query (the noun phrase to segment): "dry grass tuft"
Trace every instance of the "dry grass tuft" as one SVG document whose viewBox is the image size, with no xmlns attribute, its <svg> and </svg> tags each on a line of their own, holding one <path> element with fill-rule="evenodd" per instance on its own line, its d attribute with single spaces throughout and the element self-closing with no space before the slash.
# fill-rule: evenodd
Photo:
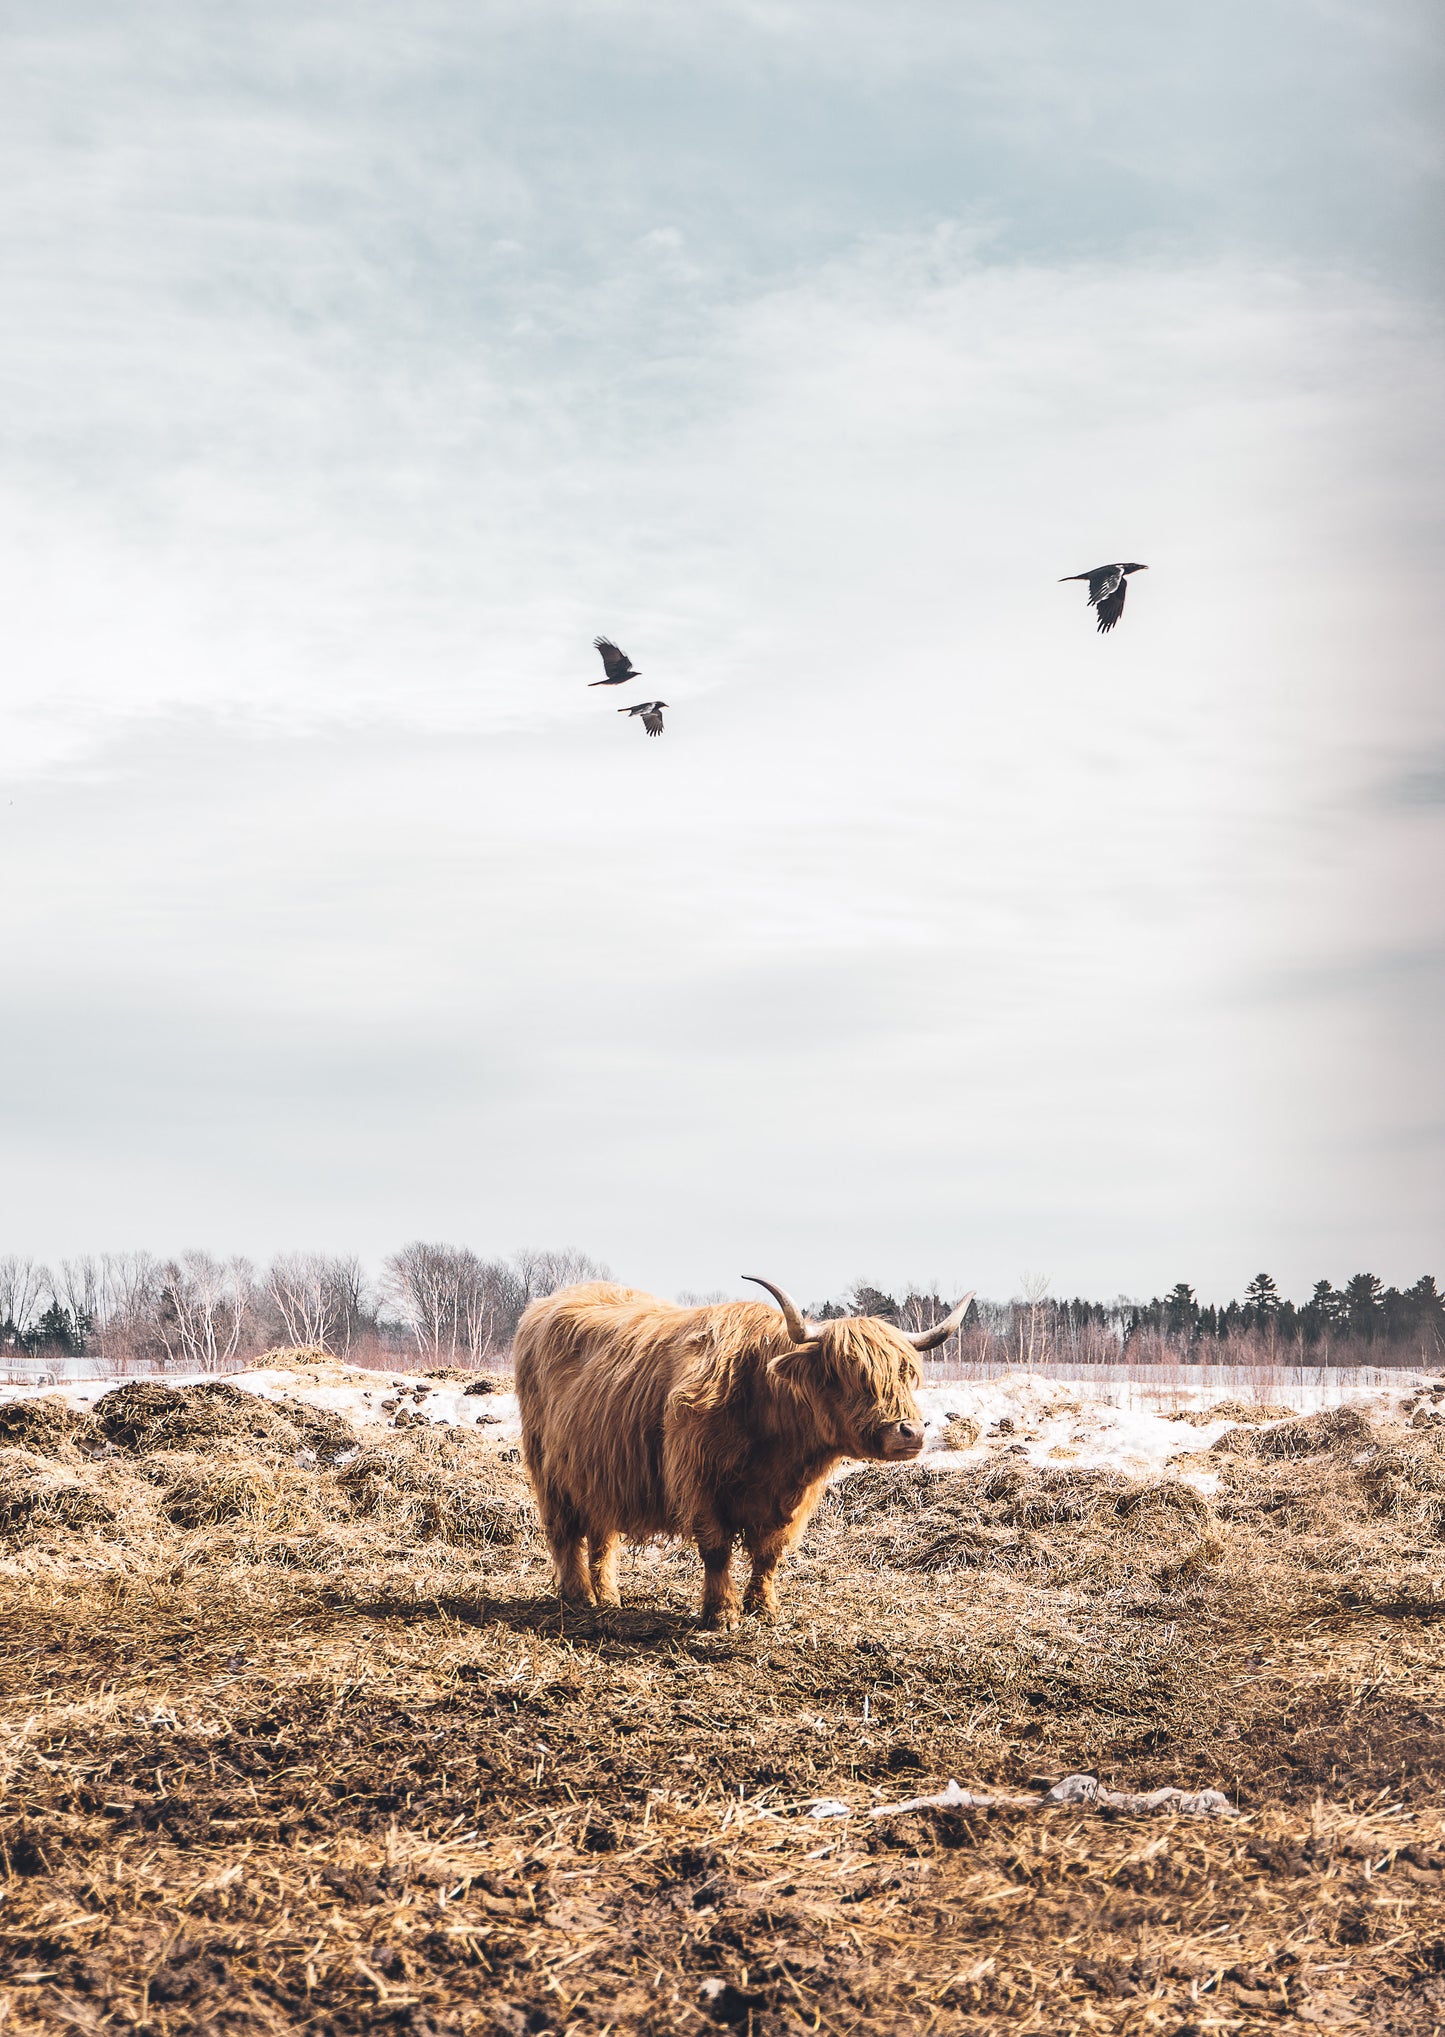
<svg viewBox="0 0 1445 2037">
<path fill-rule="evenodd" d="M 275 1428 L 213 1395 L 179 1405 L 129 1401 L 108 1451 L 0 1447 L 0 2028 L 30 2037 L 131 2029 L 140 2037 L 347 2037 L 389 2029 L 429 2037 L 658 2037 L 732 2027 L 743 2037 L 904 2033 L 1093 2037 L 1368 2029 L 1385 2037 L 1445 2029 L 1445 1633 L 1440 1536 L 1445 1454 L 1438 1432 L 1317 1423 L 1305 1452 L 1219 1454 L 1212 1501 L 1181 1482 L 1032 1464 L 1007 1450 L 958 1469 L 867 1467 L 831 1489 L 786 1577 L 781 1621 L 716 1636 L 696 1628 L 696 1556 L 662 1549 L 628 1555 L 619 1612 L 559 1608 L 516 1463 L 483 1437 L 412 1427 L 329 1464 L 275 1402 Z M 1083 1770 L 1120 1789 L 1223 1787 L 1240 1807 L 1238 1820 L 1127 1819 L 1092 1810 L 922 1812 L 873 1822 L 869 1805 L 932 1793 L 948 1777 L 1012 1792 Z M 820 1823 L 806 1809 L 826 1796 L 852 1812 Z"/>
<path fill-rule="evenodd" d="M 1252 1425 L 1291 1419 L 1295 1412 L 1292 1408 L 1277 1404 L 1224 1399 L 1206 1408 L 1175 1411 L 1167 1418 L 1197 1427 L 1210 1426 L 1222 1420 L 1245 1425 Z"/>
<path fill-rule="evenodd" d="M 940 1437 L 941 1448 L 960 1451 L 969 1449 L 976 1445 L 982 1432 L 981 1424 L 971 1416 L 954 1414 L 949 1417 Z"/>
<path fill-rule="evenodd" d="M 271 1346 L 254 1358 L 246 1361 L 248 1369 L 255 1370 L 275 1369 L 294 1373 L 315 1370 L 334 1372 L 344 1369 L 346 1361 L 323 1345 Z"/>
</svg>

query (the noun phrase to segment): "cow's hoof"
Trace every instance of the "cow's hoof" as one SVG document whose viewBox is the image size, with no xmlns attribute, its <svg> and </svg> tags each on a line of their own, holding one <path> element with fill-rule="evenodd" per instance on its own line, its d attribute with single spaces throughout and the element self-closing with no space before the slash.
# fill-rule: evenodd
<svg viewBox="0 0 1445 2037">
<path fill-rule="evenodd" d="M 761 1599 L 744 1601 L 744 1612 L 767 1624 L 776 1624 L 778 1617 L 778 1610 L 775 1604 Z"/>
<path fill-rule="evenodd" d="M 599 1608 L 620 1609 L 622 1602 L 619 1594 L 615 1592 L 611 1594 L 599 1593 L 595 1602 Z"/>
<path fill-rule="evenodd" d="M 737 1630 L 741 1623 L 741 1613 L 737 1607 L 728 1607 L 702 1613 L 701 1624 L 704 1630 L 718 1632 L 732 1632 Z"/>
</svg>

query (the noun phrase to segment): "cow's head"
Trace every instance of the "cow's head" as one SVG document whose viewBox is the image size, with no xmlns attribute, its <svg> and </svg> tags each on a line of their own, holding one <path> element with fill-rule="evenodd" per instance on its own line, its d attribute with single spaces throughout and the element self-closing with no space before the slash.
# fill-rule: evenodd
<svg viewBox="0 0 1445 2037">
<path fill-rule="evenodd" d="M 794 1348 L 771 1361 L 816 1415 L 819 1431 L 848 1455 L 875 1460 L 904 1461 L 918 1457 L 924 1444 L 924 1422 L 914 1394 L 922 1379 L 917 1354 L 940 1346 L 959 1326 L 973 1298 L 970 1292 L 942 1322 L 925 1331 L 905 1332 L 876 1317 L 847 1317 L 817 1322 L 806 1318 L 786 1291 L 756 1276 L 745 1277 L 771 1292 L 781 1311 Z"/>
</svg>

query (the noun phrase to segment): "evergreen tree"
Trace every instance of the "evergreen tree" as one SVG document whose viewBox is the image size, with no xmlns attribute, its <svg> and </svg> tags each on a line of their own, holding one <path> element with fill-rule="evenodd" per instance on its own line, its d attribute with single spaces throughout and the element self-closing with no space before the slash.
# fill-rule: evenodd
<svg viewBox="0 0 1445 2037">
<path fill-rule="evenodd" d="M 1276 1282 L 1269 1274 L 1261 1272 L 1252 1279 L 1245 1291 L 1245 1300 L 1252 1312 L 1256 1322 L 1263 1323 L 1276 1314 L 1281 1303 Z"/>
<path fill-rule="evenodd" d="M 1441 1293 L 1433 1276 L 1425 1275 L 1406 1291 L 1405 1299 L 1413 1305 L 1416 1326 L 1425 1327 L 1445 1328 L 1445 1297 Z"/>
<path fill-rule="evenodd" d="M 1344 1298 L 1328 1280 L 1319 1280 L 1315 1284 L 1309 1301 L 1300 1313 L 1301 1324 L 1307 1341 L 1314 1344 L 1344 1321 Z"/>
<path fill-rule="evenodd" d="M 1345 1315 L 1351 1334 L 1374 1341 L 1380 1327 L 1383 1310 L 1383 1283 L 1372 1273 L 1361 1273 L 1351 1278 L 1344 1290 Z"/>
<path fill-rule="evenodd" d="M 67 1355 L 75 1355 L 81 1348 L 82 1340 L 68 1311 L 57 1300 L 53 1299 L 40 1316 L 26 1341 L 33 1350 L 47 1349 L 59 1351 Z"/>
<path fill-rule="evenodd" d="M 1433 1276 L 1425 1275 L 1399 1297 L 1399 1333 L 1436 1350 L 1445 1348 L 1445 1301 Z"/>
<path fill-rule="evenodd" d="M 1167 1326 L 1172 1335 L 1193 1336 L 1197 1328 L 1198 1314 L 1195 1293 L 1191 1286 L 1181 1281 L 1172 1288 L 1164 1300 Z"/>
</svg>

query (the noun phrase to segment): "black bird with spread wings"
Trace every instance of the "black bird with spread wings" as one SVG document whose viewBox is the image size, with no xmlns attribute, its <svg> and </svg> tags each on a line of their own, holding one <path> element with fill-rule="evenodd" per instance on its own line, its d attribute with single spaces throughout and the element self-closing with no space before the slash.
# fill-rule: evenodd
<svg viewBox="0 0 1445 2037">
<path fill-rule="evenodd" d="M 660 736 L 664 730 L 662 710 L 669 705 L 664 701 L 642 702 L 616 711 L 629 716 L 638 715 L 642 716 L 642 723 L 649 737 Z"/>
<path fill-rule="evenodd" d="M 1127 576 L 1140 570 L 1148 570 L 1147 566 L 1132 562 L 1105 565 L 1077 575 L 1063 576 L 1060 582 L 1086 580 L 1089 586 L 1089 603 L 1098 609 L 1097 629 L 1102 633 L 1112 630 L 1122 615 L 1127 589 Z"/>
<path fill-rule="evenodd" d="M 618 685 L 632 680 L 640 676 L 628 655 L 622 651 L 606 636 L 598 636 L 593 641 L 601 656 L 605 671 L 604 680 L 589 682 L 589 686 Z"/>
</svg>

